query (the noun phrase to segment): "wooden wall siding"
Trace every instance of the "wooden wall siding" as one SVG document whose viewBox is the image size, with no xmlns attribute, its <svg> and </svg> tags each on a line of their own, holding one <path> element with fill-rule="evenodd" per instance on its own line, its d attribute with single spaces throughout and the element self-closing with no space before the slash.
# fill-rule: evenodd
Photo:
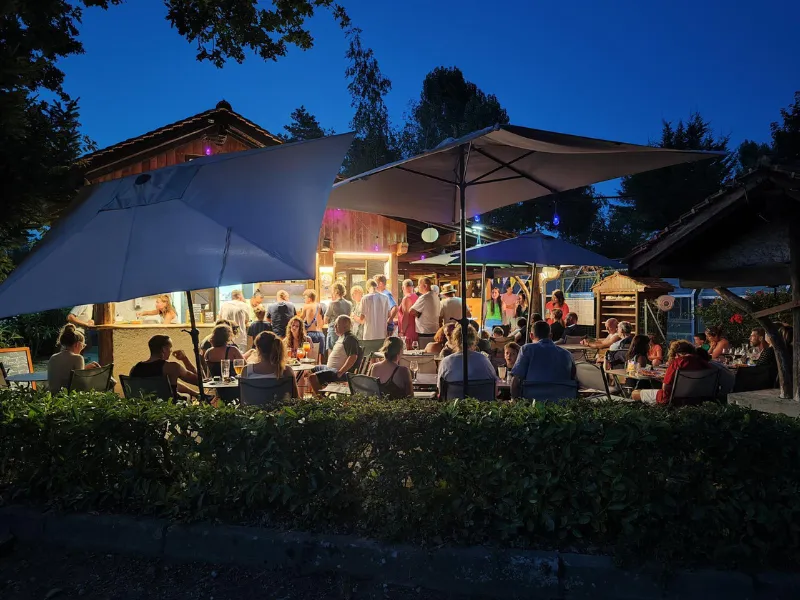
<svg viewBox="0 0 800 600">
<path fill-rule="evenodd" d="M 320 232 L 319 243 L 326 237 L 331 239 L 331 252 L 364 252 L 375 251 L 376 243 L 380 252 L 389 252 L 392 245 L 407 241 L 407 232 L 405 223 L 399 222 L 380 215 L 340 209 L 327 209 L 325 214 Z"/>
<path fill-rule="evenodd" d="M 252 148 L 232 137 L 230 135 L 222 146 L 218 146 L 201 138 L 195 139 L 177 147 L 166 150 L 149 157 L 143 158 L 100 177 L 91 179 L 90 183 L 94 184 L 145 172 L 152 170 L 185 162 L 186 155 L 204 155 L 206 147 L 210 145 L 214 154 L 218 154 L 248 150 Z"/>
</svg>

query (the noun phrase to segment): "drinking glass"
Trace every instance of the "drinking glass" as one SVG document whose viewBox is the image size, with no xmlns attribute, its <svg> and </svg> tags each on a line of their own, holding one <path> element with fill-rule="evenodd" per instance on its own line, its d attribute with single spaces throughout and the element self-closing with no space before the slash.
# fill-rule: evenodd
<svg viewBox="0 0 800 600">
<path fill-rule="evenodd" d="M 296 359 L 301 360 L 305 358 L 306 354 L 305 349 L 304 351 L 304 346 L 302 346 L 297 349 L 296 354 Z"/>
<path fill-rule="evenodd" d="M 412 381 L 416 381 L 419 368 L 418 362 L 416 361 L 411 361 L 409 367 L 410 370 L 412 375 Z"/>
<path fill-rule="evenodd" d="M 499 366 L 498 369 L 498 373 L 499 377 L 502 381 L 506 379 L 507 371 L 507 367 L 505 366 Z"/>
<path fill-rule="evenodd" d="M 310 353 L 311 349 L 311 343 L 307 341 L 303 343 L 303 349 L 306 355 L 307 355 Z"/>
<path fill-rule="evenodd" d="M 414 340 L 412 343 L 412 350 L 417 351 L 419 348 L 419 344 L 417 340 Z"/>
<path fill-rule="evenodd" d="M 234 370 L 236 374 L 237 377 L 240 377 L 244 369 L 245 365 L 245 360 L 243 359 L 235 359 L 233 362 Z"/>
<path fill-rule="evenodd" d="M 228 380 L 230 377 L 230 360 L 222 360 L 220 363 L 221 371 L 221 375 L 223 380 Z"/>
</svg>

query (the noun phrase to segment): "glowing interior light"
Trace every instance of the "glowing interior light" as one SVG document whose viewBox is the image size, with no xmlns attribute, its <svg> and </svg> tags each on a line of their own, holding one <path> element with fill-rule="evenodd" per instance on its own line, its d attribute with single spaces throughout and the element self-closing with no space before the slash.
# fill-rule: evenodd
<svg viewBox="0 0 800 600">
<path fill-rule="evenodd" d="M 211 147 L 205 147 L 205 154 L 206 156 L 210 156 L 212 154 L 212 150 Z"/>
</svg>

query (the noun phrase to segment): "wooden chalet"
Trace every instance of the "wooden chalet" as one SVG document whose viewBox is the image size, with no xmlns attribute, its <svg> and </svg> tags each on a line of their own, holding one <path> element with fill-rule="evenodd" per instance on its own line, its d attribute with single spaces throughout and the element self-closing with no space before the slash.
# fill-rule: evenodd
<svg viewBox="0 0 800 600">
<path fill-rule="evenodd" d="M 782 397 L 800 401 L 800 249 L 800 173 L 780 167 L 761 167 L 737 179 L 732 185 L 700 203 L 649 241 L 635 249 L 626 261 L 633 276 L 672 277 L 679 278 L 682 286 L 693 288 L 714 288 L 721 297 L 735 305 L 738 309 L 754 316 L 771 335 L 778 359 Z M 737 286 L 776 286 L 790 283 L 792 290 L 792 301 L 786 305 L 758 312 L 744 300 L 726 288 Z M 791 309 L 795 344 L 792 352 L 787 349 L 770 316 Z"/>
</svg>

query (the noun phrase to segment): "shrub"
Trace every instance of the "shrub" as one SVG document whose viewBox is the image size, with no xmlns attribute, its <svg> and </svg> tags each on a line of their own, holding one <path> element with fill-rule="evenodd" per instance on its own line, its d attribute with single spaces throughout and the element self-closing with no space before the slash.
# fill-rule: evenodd
<svg viewBox="0 0 800 600">
<path fill-rule="evenodd" d="M 4 347 L 11 346 L 30 346 L 32 357 L 50 356 L 56 349 L 59 331 L 66 322 L 69 309 L 55 309 L 46 311 L 16 316 L 0 321 L 0 345 Z"/>
<path fill-rule="evenodd" d="M 274 412 L 121 399 L 113 394 L 84 394 L 54 397 L 37 391 L 0 393 L 0 482 L 5 500 L 55 504 L 65 509 L 111 511 L 279 525 L 356 534 L 406 542 L 565 547 L 576 546 L 615 547 L 617 552 L 680 562 L 798 564 L 800 517 L 800 451 L 796 442 L 800 429 L 797 420 L 730 407 L 708 406 L 670 411 L 655 407 L 575 403 L 565 406 L 463 402 L 440 404 L 412 400 L 395 402 L 360 400 L 295 401 Z"/>
<path fill-rule="evenodd" d="M 760 326 L 758 322 L 721 298 L 717 298 L 710 305 L 703 307 L 698 307 L 697 314 L 707 326 L 715 325 L 721 327 L 725 335 L 734 346 L 739 346 L 747 342 L 752 329 Z M 756 311 L 780 305 L 791 301 L 791 293 L 785 288 L 780 288 L 775 292 L 747 292 L 743 298 L 754 306 Z M 774 322 L 791 321 L 790 311 L 785 311 L 771 316 Z"/>
</svg>

